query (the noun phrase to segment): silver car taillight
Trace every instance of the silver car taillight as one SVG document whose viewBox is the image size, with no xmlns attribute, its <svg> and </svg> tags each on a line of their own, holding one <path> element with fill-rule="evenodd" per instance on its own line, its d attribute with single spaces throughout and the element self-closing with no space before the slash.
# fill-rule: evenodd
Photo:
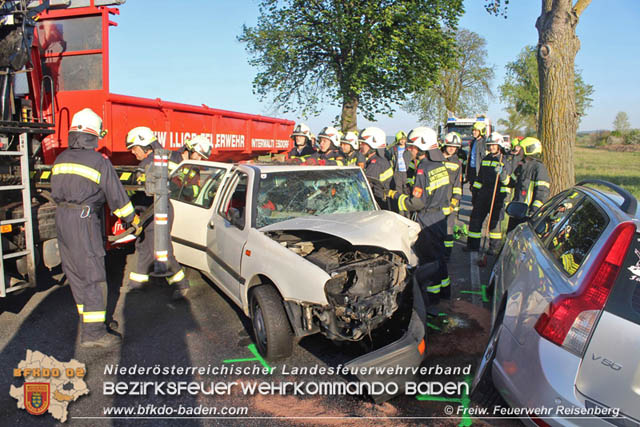
<svg viewBox="0 0 640 427">
<path fill-rule="evenodd" d="M 626 222 L 617 226 L 608 239 L 582 284 L 576 292 L 558 296 L 551 302 L 536 323 L 535 329 L 541 336 L 568 350 L 577 355 L 581 356 L 600 312 L 604 306 L 615 281 L 636 229 L 635 224 L 631 222 Z"/>
</svg>

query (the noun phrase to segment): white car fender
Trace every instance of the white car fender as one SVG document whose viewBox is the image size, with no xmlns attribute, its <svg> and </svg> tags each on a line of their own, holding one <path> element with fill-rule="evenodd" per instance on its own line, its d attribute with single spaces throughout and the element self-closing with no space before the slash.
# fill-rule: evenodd
<svg viewBox="0 0 640 427">
<path fill-rule="evenodd" d="M 259 275 L 264 275 L 272 281 L 282 296 L 284 300 L 302 301 L 322 305 L 328 305 L 323 286 L 330 277 L 324 270 L 283 246 L 256 229 L 250 228 L 241 263 L 241 274 L 246 280 L 247 288 L 242 293 L 243 310 L 248 313 L 248 289 L 254 278 Z"/>
</svg>

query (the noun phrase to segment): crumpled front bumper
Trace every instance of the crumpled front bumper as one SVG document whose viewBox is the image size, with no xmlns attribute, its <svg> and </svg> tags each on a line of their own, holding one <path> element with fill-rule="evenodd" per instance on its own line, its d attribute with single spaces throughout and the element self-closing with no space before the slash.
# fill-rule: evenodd
<svg viewBox="0 0 640 427">
<path fill-rule="evenodd" d="M 427 334 L 426 321 L 426 310 L 422 294 L 416 280 L 412 280 L 413 284 L 413 308 L 408 326 L 404 334 L 397 340 L 390 343 L 383 347 L 352 360 L 346 366 L 353 371 L 357 368 L 366 368 L 357 370 L 356 376 L 360 381 L 369 383 L 378 382 L 386 384 L 393 382 L 398 386 L 398 392 L 394 394 L 383 393 L 371 396 L 375 403 L 382 403 L 404 392 L 406 383 L 414 380 L 415 376 L 411 369 L 397 369 L 397 367 L 406 368 L 416 368 L 420 366 L 426 357 Z"/>
</svg>

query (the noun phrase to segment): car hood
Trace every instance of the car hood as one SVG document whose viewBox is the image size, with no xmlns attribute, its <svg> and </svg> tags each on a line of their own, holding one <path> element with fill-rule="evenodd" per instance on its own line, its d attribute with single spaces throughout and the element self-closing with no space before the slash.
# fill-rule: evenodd
<svg viewBox="0 0 640 427">
<path fill-rule="evenodd" d="M 260 229 L 261 232 L 293 230 L 307 230 L 320 232 L 341 238 L 356 246 L 374 246 L 393 251 L 401 251 L 405 253 L 411 264 L 415 264 L 414 256 L 411 247 L 417 238 L 420 228 L 418 224 L 393 212 L 380 210 L 381 211 L 358 212 L 350 213 L 299 217 L 266 226 Z"/>
</svg>

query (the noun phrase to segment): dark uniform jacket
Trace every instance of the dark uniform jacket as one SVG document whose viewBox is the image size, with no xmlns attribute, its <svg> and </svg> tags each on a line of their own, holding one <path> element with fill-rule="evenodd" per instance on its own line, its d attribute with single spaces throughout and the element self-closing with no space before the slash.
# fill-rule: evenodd
<svg viewBox="0 0 640 427">
<path fill-rule="evenodd" d="M 365 166 L 365 174 L 368 179 L 380 206 L 384 206 L 386 204 L 380 202 L 386 198 L 386 194 L 390 188 L 391 182 L 393 175 L 393 170 L 390 163 L 386 158 L 381 157 L 374 149 L 366 159 Z"/>
<path fill-rule="evenodd" d="M 366 164 L 366 160 L 363 154 L 358 151 L 354 150 L 352 150 L 348 155 L 344 154 L 342 155 L 344 156 L 342 161 L 345 166 L 355 166 L 364 165 Z"/>
<path fill-rule="evenodd" d="M 311 163 L 315 162 L 316 164 L 325 165 L 342 165 L 342 161 L 341 159 L 343 156 L 341 152 L 336 149 L 332 148 L 325 152 L 316 151 L 307 158 Z"/>
<path fill-rule="evenodd" d="M 496 191 L 496 200 L 502 200 L 511 193 L 511 188 L 509 187 L 511 171 L 509 162 L 507 162 L 507 158 L 501 153 L 494 154 L 489 154 L 480 162 L 481 166 L 478 176 L 473 185 L 473 188 L 479 191 L 479 194 L 482 199 L 491 202 L 494 190 Z M 501 169 L 500 174 L 496 173 L 496 168 Z M 496 188 L 496 179 L 499 179 L 498 185 Z"/>
<path fill-rule="evenodd" d="M 456 206 L 459 206 L 459 203 L 462 197 L 462 161 L 458 157 L 456 153 L 450 157 L 445 159 L 444 164 L 449 174 L 449 179 L 450 181 L 448 189 L 449 197 L 450 200 L 457 199 Z M 451 213 L 448 205 L 444 212 L 446 216 Z"/>
<path fill-rule="evenodd" d="M 531 157 L 525 157 L 524 161 L 517 167 L 512 176 L 515 188 L 514 201 L 519 201 L 528 204 L 531 210 L 536 210 L 546 202 L 550 194 L 550 181 L 548 172 L 544 164 L 538 159 Z"/>
<path fill-rule="evenodd" d="M 51 186 L 53 199 L 58 205 L 58 209 L 66 209 L 77 211 L 77 215 L 96 223 L 95 227 L 91 227 L 91 236 L 82 235 L 82 230 L 78 230 L 78 235 L 85 239 L 89 238 L 92 243 L 86 256 L 105 256 L 100 221 L 102 207 L 106 201 L 114 215 L 129 223 L 133 220 L 135 212 L 133 206 L 126 193 L 111 162 L 104 156 L 94 150 L 96 146 L 96 137 L 82 132 L 69 132 L 69 148 L 56 157 L 52 170 Z"/>
<path fill-rule="evenodd" d="M 311 147 L 309 143 L 305 143 L 305 144 L 300 151 L 298 146 L 294 146 L 289 152 L 288 155 L 289 159 L 299 159 L 303 162 L 310 156 L 315 153 L 315 150 Z"/>
<path fill-rule="evenodd" d="M 394 195 L 398 202 L 398 207 L 400 211 L 418 211 L 417 218 L 422 227 L 427 227 L 444 219 L 443 208 L 449 206 L 450 202 L 449 195 L 449 187 L 450 181 L 448 171 L 444 163 L 445 159 L 440 150 L 429 150 L 426 155 L 420 162 L 417 168 L 415 178 L 415 183 L 410 195 Z"/>
<path fill-rule="evenodd" d="M 146 177 L 147 167 L 153 164 L 154 160 L 154 154 L 153 152 L 139 163 L 138 167 L 143 171 L 138 177 L 138 181 L 144 184 Z M 168 161 L 168 174 L 171 175 L 171 174 L 183 160 L 179 151 L 170 151 Z M 153 202 L 153 196 L 144 195 L 139 191 L 135 198 L 135 202 L 136 206 L 150 206 Z M 151 144 L 152 150 L 162 149 L 162 147 L 156 140 Z"/>
</svg>

